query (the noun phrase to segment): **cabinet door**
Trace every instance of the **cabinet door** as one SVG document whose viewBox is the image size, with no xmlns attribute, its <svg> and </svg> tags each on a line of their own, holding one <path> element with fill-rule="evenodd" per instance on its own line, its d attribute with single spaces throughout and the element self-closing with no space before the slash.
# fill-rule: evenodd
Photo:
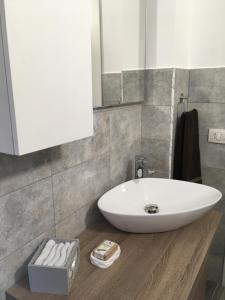
<svg viewBox="0 0 225 300">
<path fill-rule="evenodd" d="M 5 53 L 6 70 L 12 123 L 15 154 L 23 154 L 54 146 L 92 135 L 93 131 L 92 86 L 91 55 L 90 0 L 1 0 L 1 9 L 3 42 Z"/>
</svg>

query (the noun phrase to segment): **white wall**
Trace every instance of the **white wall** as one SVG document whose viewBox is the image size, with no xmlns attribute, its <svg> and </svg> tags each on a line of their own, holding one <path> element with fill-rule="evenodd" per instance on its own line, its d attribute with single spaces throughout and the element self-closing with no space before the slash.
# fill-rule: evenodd
<svg viewBox="0 0 225 300">
<path fill-rule="evenodd" d="M 184 0 L 147 0 L 147 35 L 146 54 L 147 68 L 164 68 L 176 66 L 182 67 L 186 67 L 188 63 L 189 40 L 189 5 L 190 1 Z"/>
<path fill-rule="evenodd" d="M 103 72 L 108 73 L 121 72 L 122 70 L 137 69 L 141 69 L 145 67 L 145 17 L 146 9 L 145 0 L 122 0 L 118 1 L 112 0 L 101 0 L 102 22 L 102 56 L 103 54 L 102 62 Z"/>
<path fill-rule="evenodd" d="M 225 0 L 195 0 L 192 5 L 191 14 L 191 27 L 190 46 L 190 50 L 189 67 L 193 68 L 204 67 L 216 67 L 225 66 Z"/>
<path fill-rule="evenodd" d="M 187 68 L 216 67 L 225 66 L 225 0 L 126 0 L 121 1 L 109 0 L 102 0 L 103 67 L 103 72 L 119 72 L 124 69 L 141 69 L 144 65 L 144 61 L 143 57 L 144 49 L 144 10 L 145 1 L 147 2 L 147 25 L 146 48 L 146 68 L 155 68 L 180 67 Z"/>
<path fill-rule="evenodd" d="M 181 67 L 188 68 L 214 67 L 225 66 L 225 0 L 147 0 L 147 38 L 147 68 Z"/>
<path fill-rule="evenodd" d="M 164 0 L 147 0 L 147 32 L 146 55 L 146 68 L 170 67 L 173 63 L 174 55 L 175 22 L 176 6 L 176 0 L 170 0 L 172 1 Z"/>
<path fill-rule="evenodd" d="M 175 43 L 174 48 L 174 65 L 177 67 L 181 67 L 185 68 L 188 67 L 189 62 L 190 44 L 190 20 L 191 8 L 192 6 L 190 5 L 192 0 L 176 0 L 175 26 L 175 35 L 174 39 Z"/>
</svg>

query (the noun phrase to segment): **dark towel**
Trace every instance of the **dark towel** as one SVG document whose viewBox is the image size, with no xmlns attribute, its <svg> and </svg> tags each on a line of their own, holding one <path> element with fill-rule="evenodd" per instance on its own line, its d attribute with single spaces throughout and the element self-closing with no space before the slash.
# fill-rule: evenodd
<svg viewBox="0 0 225 300">
<path fill-rule="evenodd" d="M 174 165 L 174 171 L 173 178 L 178 180 L 189 181 L 197 183 L 202 183 L 201 174 L 200 152 L 199 147 L 199 137 L 198 118 L 198 114 L 197 110 L 192 110 L 194 111 L 183 113 L 178 121 L 177 128 L 175 144 Z"/>
</svg>

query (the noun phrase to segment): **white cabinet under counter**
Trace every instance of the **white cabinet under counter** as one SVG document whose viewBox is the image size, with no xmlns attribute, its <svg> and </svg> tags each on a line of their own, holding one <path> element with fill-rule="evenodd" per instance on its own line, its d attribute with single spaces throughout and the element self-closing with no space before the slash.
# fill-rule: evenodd
<svg viewBox="0 0 225 300">
<path fill-rule="evenodd" d="M 0 40 L 0 152 L 10 154 L 21 155 L 87 137 L 93 134 L 92 82 L 90 0 L 0 0 L 1 33 Z"/>
</svg>

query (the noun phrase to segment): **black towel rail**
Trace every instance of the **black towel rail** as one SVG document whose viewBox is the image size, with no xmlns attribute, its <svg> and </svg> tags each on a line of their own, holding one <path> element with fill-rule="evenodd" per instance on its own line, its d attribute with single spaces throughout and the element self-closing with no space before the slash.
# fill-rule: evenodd
<svg viewBox="0 0 225 300">
<path fill-rule="evenodd" d="M 182 112 L 178 113 L 178 114 L 180 117 L 183 112 L 187 112 L 188 110 L 188 100 L 189 98 L 183 95 L 185 94 L 181 93 L 180 98 L 180 102 L 177 104 L 180 105 L 182 104 L 183 106 Z"/>
</svg>

